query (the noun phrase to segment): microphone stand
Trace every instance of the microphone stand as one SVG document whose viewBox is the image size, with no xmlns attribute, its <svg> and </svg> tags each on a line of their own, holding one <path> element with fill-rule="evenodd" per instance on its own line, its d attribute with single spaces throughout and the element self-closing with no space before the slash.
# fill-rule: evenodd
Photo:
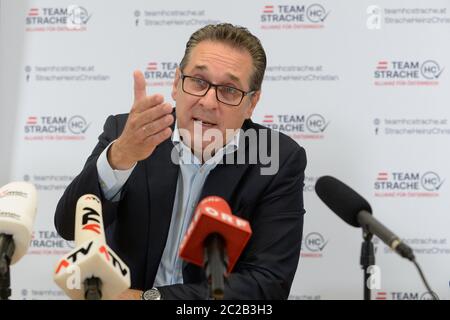
<svg viewBox="0 0 450 320">
<path fill-rule="evenodd" d="M 224 296 L 224 275 L 226 271 L 227 261 L 227 256 L 224 249 L 225 242 L 222 236 L 216 233 L 208 235 L 204 242 L 205 252 L 204 257 L 205 263 L 206 277 L 207 277 L 210 289 L 210 298 L 216 300 L 222 300 Z"/>
<path fill-rule="evenodd" d="M 368 270 L 369 267 L 375 264 L 374 247 L 372 241 L 373 234 L 364 228 L 363 229 L 363 238 L 364 240 L 362 244 L 361 249 L 360 263 L 364 273 L 363 281 L 364 295 L 364 300 L 371 300 L 371 290 L 369 287 L 368 281 L 370 277 Z"/>
<path fill-rule="evenodd" d="M 100 278 L 96 277 L 93 276 L 93 277 L 85 279 L 84 283 L 85 295 L 85 299 L 88 300 L 101 300 L 102 296 L 101 285 L 102 287 L 102 282 Z"/>
<path fill-rule="evenodd" d="M 0 237 L 0 300 L 8 300 L 11 294 L 10 283 L 10 263 L 15 249 L 15 245 L 11 235 L 8 235 L 1 232 Z"/>
</svg>

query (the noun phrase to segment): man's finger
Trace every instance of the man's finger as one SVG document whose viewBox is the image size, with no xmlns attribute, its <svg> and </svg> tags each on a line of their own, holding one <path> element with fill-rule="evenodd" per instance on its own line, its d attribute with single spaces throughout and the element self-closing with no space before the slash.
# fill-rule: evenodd
<svg viewBox="0 0 450 320">
<path fill-rule="evenodd" d="M 168 127 L 163 130 L 157 133 L 146 138 L 145 142 L 151 145 L 153 145 L 152 144 L 156 146 L 163 142 L 163 141 L 167 139 L 171 136 L 172 132 L 171 128 Z"/>
<path fill-rule="evenodd" d="M 146 94 L 146 84 L 144 76 L 142 72 L 138 70 L 135 70 L 133 74 L 134 80 L 134 101 L 136 102 L 145 98 Z"/>
<path fill-rule="evenodd" d="M 168 103 L 164 103 L 156 106 L 152 108 L 148 108 L 144 111 L 140 112 L 138 116 L 138 121 L 137 119 L 136 123 L 139 127 L 145 124 L 156 120 L 168 114 L 171 114 L 173 110 L 172 106 Z"/>
<path fill-rule="evenodd" d="M 169 114 L 156 120 L 146 124 L 144 124 L 143 129 L 148 136 L 153 135 L 159 132 L 168 127 L 172 124 L 174 120 L 173 116 Z"/>
<path fill-rule="evenodd" d="M 156 94 L 148 96 L 147 96 L 140 100 L 134 103 L 132 110 L 138 113 L 141 113 L 153 108 L 163 103 L 164 101 L 164 97 L 160 94 Z"/>
</svg>

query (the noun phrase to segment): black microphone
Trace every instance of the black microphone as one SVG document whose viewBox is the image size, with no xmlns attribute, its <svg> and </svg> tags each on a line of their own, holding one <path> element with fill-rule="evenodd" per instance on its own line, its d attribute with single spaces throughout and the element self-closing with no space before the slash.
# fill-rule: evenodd
<svg viewBox="0 0 450 320">
<path fill-rule="evenodd" d="M 210 280 L 211 290 L 211 296 L 219 300 L 223 300 L 225 292 L 224 291 L 225 286 L 224 281 L 224 275 L 226 271 L 228 264 L 228 256 L 226 250 L 226 240 L 218 233 L 212 233 L 205 238 L 204 245 L 205 249 L 204 258 L 204 268 L 206 273 L 206 277 Z"/>
<path fill-rule="evenodd" d="M 315 190 L 320 199 L 334 212 L 342 219 L 349 224 L 355 227 L 361 227 L 366 231 L 377 236 L 387 245 L 393 250 L 403 257 L 408 259 L 414 262 L 415 258 L 413 251 L 409 246 L 402 242 L 400 238 L 376 219 L 372 215 L 372 210 L 370 205 L 364 198 L 351 188 L 342 182 L 335 178 L 330 176 L 323 176 L 316 181 Z"/>
</svg>

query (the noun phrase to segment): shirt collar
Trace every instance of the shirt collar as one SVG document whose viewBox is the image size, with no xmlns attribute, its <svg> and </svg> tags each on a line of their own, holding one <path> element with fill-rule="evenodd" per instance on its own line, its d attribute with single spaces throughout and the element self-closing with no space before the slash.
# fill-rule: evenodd
<svg viewBox="0 0 450 320">
<path fill-rule="evenodd" d="M 190 148 L 182 142 L 176 119 L 173 132 L 171 139 L 177 149 L 179 153 L 180 159 L 181 164 L 202 164 L 200 160 L 193 154 Z M 235 152 L 238 149 L 239 145 L 240 130 L 237 130 L 235 134 L 229 142 L 223 147 L 216 152 L 213 157 L 204 162 L 207 164 L 212 164 L 217 165 L 222 159 L 224 154 L 227 154 Z"/>
</svg>

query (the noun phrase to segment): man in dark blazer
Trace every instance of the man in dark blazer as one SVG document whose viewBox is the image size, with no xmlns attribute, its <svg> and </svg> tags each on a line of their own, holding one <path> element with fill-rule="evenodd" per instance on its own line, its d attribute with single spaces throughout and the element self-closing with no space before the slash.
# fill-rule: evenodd
<svg viewBox="0 0 450 320">
<path fill-rule="evenodd" d="M 266 62 L 265 53 L 258 39 L 243 28 L 225 24 L 207 26 L 195 32 L 188 41 L 184 57 L 176 73 L 171 96 L 176 102 L 176 110 L 158 94 L 147 96 L 145 92 L 145 80 L 141 72 L 135 72 L 135 101 L 129 114 L 111 116 L 107 119 L 97 144 L 81 172 L 68 187 L 58 204 L 55 216 L 55 228 L 64 239 L 73 239 L 76 201 L 84 194 L 93 193 L 102 200 L 107 242 L 130 268 L 132 288 L 123 294 L 120 298 L 208 299 L 208 282 L 202 268 L 178 260 L 179 239 L 183 236 L 198 201 L 209 195 L 220 196 L 228 202 L 234 214 L 250 222 L 253 233 L 234 269 L 225 281 L 225 299 L 287 299 L 299 260 L 303 225 L 303 185 L 306 157 L 304 149 L 286 135 L 273 133 L 268 129 L 252 122 L 250 118 L 259 99 Z M 223 139 L 204 138 L 208 130 L 222 133 Z M 269 164 L 261 158 L 262 148 L 275 161 Z M 186 164 L 186 149 L 190 159 L 198 160 L 197 164 Z M 269 174 L 263 172 L 274 162 L 277 168 Z M 113 175 L 113 184 L 107 181 L 108 174 Z M 213 144 L 212 153 L 204 153 Z M 239 162 L 239 153 L 247 161 Z"/>
</svg>

